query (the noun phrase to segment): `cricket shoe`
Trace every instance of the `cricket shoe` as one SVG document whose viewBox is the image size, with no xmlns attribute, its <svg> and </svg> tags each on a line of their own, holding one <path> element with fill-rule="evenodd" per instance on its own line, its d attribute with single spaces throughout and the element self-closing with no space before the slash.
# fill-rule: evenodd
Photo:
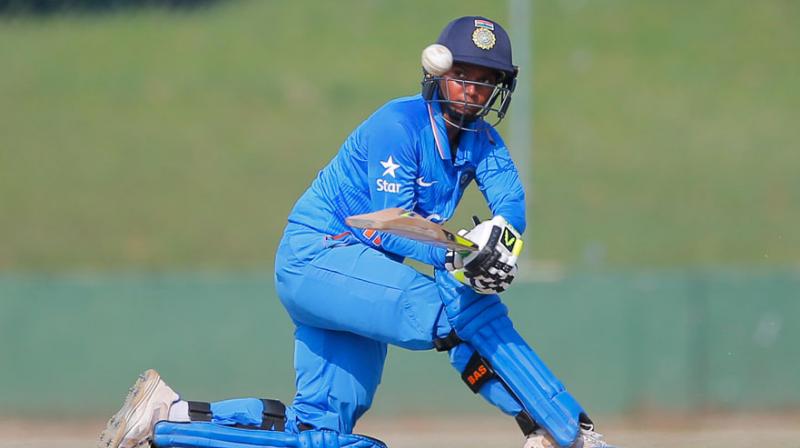
<svg viewBox="0 0 800 448">
<path fill-rule="evenodd" d="M 578 436 L 570 448 L 616 448 L 608 444 L 603 440 L 603 435 L 595 431 L 592 424 L 581 423 Z M 529 435 L 523 448 L 557 448 L 559 447 L 547 433 L 542 430 L 538 430 L 532 434 Z"/>
<path fill-rule="evenodd" d="M 153 438 L 153 430 L 156 423 L 167 419 L 171 405 L 179 400 L 179 396 L 163 381 L 155 370 L 149 369 L 141 374 L 130 390 L 121 409 L 109 420 L 105 429 L 99 436 L 98 448 L 126 448 L 145 447 L 149 445 Z"/>
</svg>

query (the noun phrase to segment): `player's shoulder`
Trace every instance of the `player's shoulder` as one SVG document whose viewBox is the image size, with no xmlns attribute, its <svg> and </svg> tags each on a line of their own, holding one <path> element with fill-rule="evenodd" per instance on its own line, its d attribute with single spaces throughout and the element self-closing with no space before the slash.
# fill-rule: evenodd
<svg viewBox="0 0 800 448">
<path fill-rule="evenodd" d="M 491 125 L 487 131 L 486 137 L 487 143 L 495 147 L 501 148 L 505 148 L 505 144 L 504 140 L 497 129 Z"/>
<path fill-rule="evenodd" d="M 418 114 L 426 112 L 426 104 L 427 104 L 420 94 L 401 97 L 390 100 L 383 105 L 379 110 L 383 110 L 396 113 L 413 114 Z"/>
<path fill-rule="evenodd" d="M 425 120 L 427 117 L 426 103 L 418 93 L 417 95 L 402 97 L 393 99 L 387 102 L 383 105 L 371 115 L 368 121 L 389 125 L 399 125 L 411 131 L 427 123 Z"/>
<path fill-rule="evenodd" d="M 477 132 L 476 139 L 476 145 L 479 152 L 484 153 L 499 149 L 501 150 L 506 149 L 505 143 L 499 132 L 493 127 L 487 125 Z"/>
</svg>

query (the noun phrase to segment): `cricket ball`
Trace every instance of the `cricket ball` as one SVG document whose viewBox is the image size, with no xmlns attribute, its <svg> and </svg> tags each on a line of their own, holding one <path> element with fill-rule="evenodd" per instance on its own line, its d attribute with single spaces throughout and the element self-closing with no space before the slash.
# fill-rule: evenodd
<svg viewBox="0 0 800 448">
<path fill-rule="evenodd" d="M 453 59 L 451 51 L 443 45 L 439 44 L 433 44 L 428 46 L 423 50 L 421 59 L 424 70 L 428 73 L 435 76 L 440 76 L 446 72 L 452 67 Z"/>
</svg>

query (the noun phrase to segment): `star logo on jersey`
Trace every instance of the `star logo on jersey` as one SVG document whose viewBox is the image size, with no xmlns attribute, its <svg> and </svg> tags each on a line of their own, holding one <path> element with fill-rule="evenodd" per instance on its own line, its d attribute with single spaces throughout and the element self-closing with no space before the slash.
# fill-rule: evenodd
<svg viewBox="0 0 800 448">
<path fill-rule="evenodd" d="M 384 176 L 388 174 L 392 176 L 392 177 L 396 177 L 395 170 L 401 167 L 400 165 L 395 163 L 391 155 L 390 154 L 387 161 L 380 161 L 381 165 L 386 169 L 381 176 Z"/>
</svg>

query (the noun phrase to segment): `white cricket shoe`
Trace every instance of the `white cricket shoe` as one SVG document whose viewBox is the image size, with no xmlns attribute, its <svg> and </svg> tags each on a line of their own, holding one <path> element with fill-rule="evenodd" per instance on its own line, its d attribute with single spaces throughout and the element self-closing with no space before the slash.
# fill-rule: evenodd
<svg viewBox="0 0 800 448">
<path fill-rule="evenodd" d="M 582 445 L 577 445 L 586 448 L 615 448 L 614 446 L 610 445 L 603 440 L 603 435 L 594 430 L 594 425 L 592 424 L 580 423 L 580 431 L 579 440 L 582 441 Z"/>
<path fill-rule="evenodd" d="M 593 425 L 589 424 L 581 423 L 578 437 L 570 448 L 615 448 L 607 443 L 603 440 L 603 435 L 595 431 Z M 540 429 L 528 436 L 523 448 L 558 448 L 558 446 L 553 440 L 545 431 Z"/>
<path fill-rule="evenodd" d="M 179 396 L 163 381 L 155 370 L 149 369 L 141 374 L 130 390 L 121 409 L 109 420 L 105 429 L 100 435 L 97 448 L 131 448 L 148 446 L 153 437 L 154 426 L 159 421 L 167 419 L 171 405 L 179 400 Z"/>
</svg>

